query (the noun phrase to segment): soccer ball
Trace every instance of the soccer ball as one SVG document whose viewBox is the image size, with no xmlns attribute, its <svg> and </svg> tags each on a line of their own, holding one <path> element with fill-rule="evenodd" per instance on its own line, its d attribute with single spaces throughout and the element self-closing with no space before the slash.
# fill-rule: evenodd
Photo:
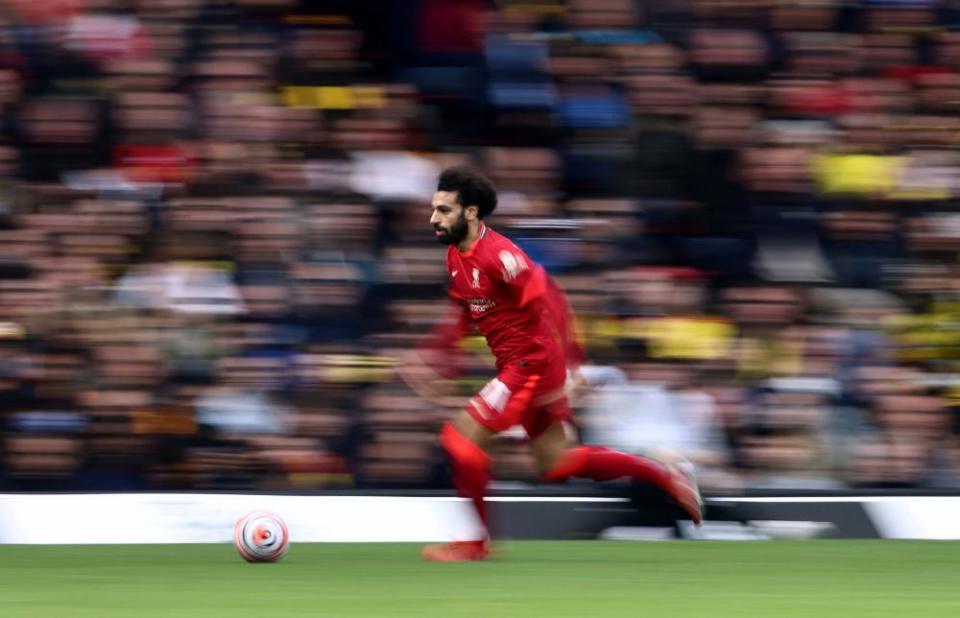
<svg viewBox="0 0 960 618">
<path fill-rule="evenodd" d="M 235 524 L 234 544 L 241 557 L 249 562 L 273 562 L 279 560 L 285 553 L 289 544 L 289 536 L 287 527 L 282 518 L 275 514 L 264 511 L 254 511 L 240 518 Z"/>
</svg>

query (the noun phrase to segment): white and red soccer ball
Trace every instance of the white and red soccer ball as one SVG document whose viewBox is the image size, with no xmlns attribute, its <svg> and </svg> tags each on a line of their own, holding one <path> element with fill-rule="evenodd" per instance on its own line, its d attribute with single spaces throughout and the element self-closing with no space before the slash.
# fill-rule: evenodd
<svg viewBox="0 0 960 618">
<path fill-rule="evenodd" d="M 254 511 L 240 518 L 235 524 L 234 544 L 240 556 L 249 562 L 273 562 L 279 560 L 287 551 L 289 543 L 289 535 L 287 527 L 282 518 L 275 514 L 265 511 Z"/>
</svg>

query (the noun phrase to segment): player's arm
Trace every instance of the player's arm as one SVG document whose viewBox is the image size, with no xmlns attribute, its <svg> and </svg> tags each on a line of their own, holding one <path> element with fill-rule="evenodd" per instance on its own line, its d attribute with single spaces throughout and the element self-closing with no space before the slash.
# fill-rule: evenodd
<svg viewBox="0 0 960 618">
<path fill-rule="evenodd" d="M 449 393 L 453 381 L 463 370 L 463 353 L 458 344 L 470 331 L 470 316 L 464 305 L 454 301 L 446 318 L 440 321 L 418 346 L 400 359 L 396 368 L 399 375 L 407 385 L 425 399 L 442 406 L 448 406 L 452 400 Z M 459 406 L 463 401 L 457 400 Z"/>
<path fill-rule="evenodd" d="M 542 266 L 533 262 L 519 250 L 514 251 L 504 250 L 499 252 L 498 259 L 491 269 L 490 276 L 502 282 L 509 290 L 521 308 L 536 304 L 540 305 L 537 309 L 549 323 L 563 350 L 567 366 L 574 368 L 585 362 L 585 351 L 581 343 L 577 330 L 575 317 L 564 292 L 546 272 Z"/>
<path fill-rule="evenodd" d="M 577 328 L 576 319 L 565 293 L 547 273 L 543 267 L 531 262 L 521 252 L 506 259 L 500 273 L 503 281 L 511 290 L 520 307 L 538 303 L 537 309 L 547 321 L 562 350 L 567 371 L 566 391 L 571 400 L 576 399 L 576 394 L 584 390 L 587 384 L 579 368 L 586 362 L 586 352 Z M 503 252 L 500 253 L 501 262 L 504 262 Z M 521 263 L 521 258 L 527 262 Z"/>
<path fill-rule="evenodd" d="M 463 359 L 464 355 L 460 347 L 460 342 L 471 330 L 471 319 L 468 309 L 461 302 L 453 301 L 446 317 L 438 323 L 417 347 L 416 352 L 423 364 L 433 371 L 439 379 L 455 379 L 462 373 L 464 363 Z"/>
</svg>

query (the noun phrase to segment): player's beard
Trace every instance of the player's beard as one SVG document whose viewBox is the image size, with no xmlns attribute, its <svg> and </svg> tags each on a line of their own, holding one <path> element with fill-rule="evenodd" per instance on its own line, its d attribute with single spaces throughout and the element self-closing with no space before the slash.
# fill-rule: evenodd
<svg viewBox="0 0 960 618">
<path fill-rule="evenodd" d="M 436 225 L 434 229 L 441 232 L 437 239 L 444 245 L 457 245 L 466 238 L 468 231 L 468 223 L 463 212 L 461 212 L 460 216 L 449 229 L 442 226 Z"/>
</svg>

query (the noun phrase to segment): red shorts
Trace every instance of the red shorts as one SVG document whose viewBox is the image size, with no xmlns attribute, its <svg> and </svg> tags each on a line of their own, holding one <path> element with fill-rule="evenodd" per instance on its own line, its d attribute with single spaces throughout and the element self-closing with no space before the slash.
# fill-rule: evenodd
<svg viewBox="0 0 960 618">
<path fill-rule="evenodd" d="M 520 361 L 508 365 L 475 396 L 469 402 L 466 409 L 477 422 L 497 434 L 516 425 L 522 425 L 529 436 L 534 439 L 541 434 L 554 422 L 572 422 L 572 417 L 565 391 L 566 367 L 552 363 L 546 366 L 529 365 Z"/>
</svg>

